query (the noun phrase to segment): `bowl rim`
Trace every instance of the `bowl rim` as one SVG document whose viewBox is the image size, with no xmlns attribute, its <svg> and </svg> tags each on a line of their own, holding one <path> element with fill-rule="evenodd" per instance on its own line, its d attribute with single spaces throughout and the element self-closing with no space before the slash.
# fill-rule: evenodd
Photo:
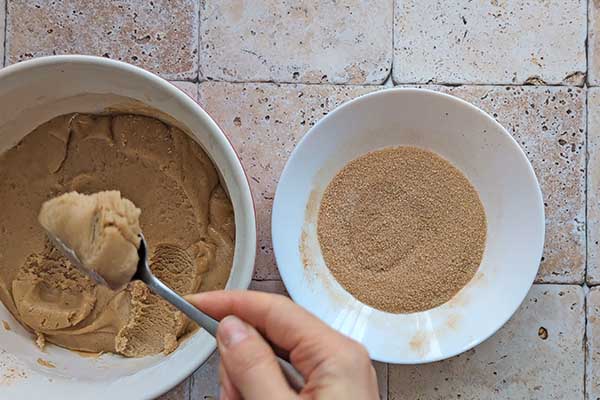
<svg viewBox="0 0 600 400">
<path fill-rule="evenodd" d="M 537 250 L 537 260 L 541 260 L 544 248 L 545 238 L 545 212 L 543 204 L 543 196 L 538 179 L 532 166 L 525 153 L 514 137 L 497 121 L 485 111 L 469 102 L 453 95 L 425 88 L 390 87 L 358 96 L 338 106 L 321 119 L 299 140 L 287 161 L 281 174 L 274 197 L 271 230 L 273 246 L 273 251 L 279 272 L 288 292 L 294 301 L 299 297 L 289 279 L 281 267 L 281 245 L 275 230 L 275 219 L 279 214 L 278 210 L 283 207 L 279 188 L 281 183 L 288 178 L 289 172 L 294 161 L 303 145 L 309 138 L 317 134 L 327 122 L 337 117 L 341 110 L 351 107 L 355 107 L 367 102 L 376 97 L 403 95 L 418 95 L 438 97 L 454 103 L 465 108 L 469 111 L 477 114 L 483 117 L 510 140 L 510 144 L 525 164 L 528 178 L 532 180 L 537 204 L 535 219 L 540 225 L 540 246 Z M 533 284 L 538 271 L 540 261 L 538 261 L 537 268 L 531 271 L 530 276 L 523 277 L 524 281 L 528 283 L 528 290 L 518 297 L 519 301 L 514 309 L 504 318 L 499 318 L 493 329 L 488 333 L 442 356 L 432 357 L 424 357 L 418 360 L 412 360 L 408 362 L 400 362 L 394 356 L 372 357 L 373 360 L 394 364 L 414 365 L 430 363 L 450 358 L 463 353 L 482 343 L 492 336 L 507 323 L 521 306 Z"/>
<path fill-rule="evenodd" d="M 248 243 L 246 253 L 239 258 L 241 265 L 238 280 L 240 288 L 247 289 L 250 285 L 254 271 L 254 265 L 257 249 L 257 230 L 255 202 L 251 191 L 247 172 L 241 162 L 239 155 L 229 137 L 224 131 L 198 102 L 174 84 L 154 73 L 142 68 L 122 61 L 97 56 L 73 54 L 71 55 L 59 55 L 45 56 L 24 61 L 4 67 L 0 69 L 0 81 L 12 75 L 22 73 L 36 68 L 62 64 L 94 65 L 117 70 L 121 72 L 137 75 L 141 80 L 145 80 L 157 89 L 175 98 L 182 104 L 184 109 L 200 118 L 205 125 L 206 129 L 222 150 L 224 154 L 235 166 L 231 172 L 240 191 L 239 202 L 248 227 L 244 233 L 244 241 Z M 172 368 L 161 385 L 146 385 L 147 390 L 139 392 L 140 398 L 152 398 L 162 395 L 190 376 L 196 370 L 208 360 L 216 348 L 216 342 L 211 340 L 210 345 L 211 349 L 207 354 L 206 358 L 198 357 L 196 362 L 189 362 L 185 368 Z M 204 150 L 209 153 L 207 148 L 203 146 Z"/>
</svg>

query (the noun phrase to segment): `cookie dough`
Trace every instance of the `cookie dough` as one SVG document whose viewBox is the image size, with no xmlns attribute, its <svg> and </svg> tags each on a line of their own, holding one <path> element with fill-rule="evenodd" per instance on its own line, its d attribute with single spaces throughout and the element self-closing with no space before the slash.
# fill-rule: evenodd
<svg viewBox="0 0 600 400">
<path fill-rule="evenodd" d="M 111 288 L 121 288 L 130 281 L 137 269 L 141 229 L 139 224 L 140 210 L 129 200 L 122 198 L 119 191 L 105 191 L 89 195 L 69 192 L 45 202 L 42 206 L 39 216 L 40 223 L 48 233 L 74 251 L 84 268 L 103 280 Z"/>
<path fill-rule="evenodd" d="M 139 225 L 147 240 L 151 270 L 181 295 L 224 287 L 232 265 L 235 237 L 233 208 L 220 182 L 214 165 L 200 146 L 183 132 L 154 118 L 137 115 L 92 115 L 70 114 L 57 117 L 38 127 L 14 147 L 0 156 L 0 237 L 0 300 L 24 326 L 46 342 L 81 351 L 98 352 L 115 352 L 132 358 L 175 350 L 178 340 L 193 327 L 181 313 L 149 291 L 142 281 L 133 281 L 123 288 L 116 290 L 97 284 L 73 266 L 50 244 L 37 218 L 43 202 L 71 191 L 87 194 L 116 189 L 143 211 L 139 218 Z"/>
</svg>

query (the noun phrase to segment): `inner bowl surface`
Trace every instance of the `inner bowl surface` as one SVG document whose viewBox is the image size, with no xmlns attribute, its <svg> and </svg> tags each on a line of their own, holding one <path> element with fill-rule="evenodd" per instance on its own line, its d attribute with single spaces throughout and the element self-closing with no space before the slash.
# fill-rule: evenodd
<svg viewBox="0 0 600 400">
<path fill-rule="evenodd" d="M 237 237 L 232 270 L 226 288 L 247 288 L 251 280 L 256 246 L 256 233 L 254 207 L 245 173 L 235 152 L 227 138 L 211 118 L 192 99 L 168 82 L 150 73 L 131 65 L 98 57 L 82 56 L 55 56 L 28 61 L 0 70 L 0 153 L 10 148 L 40 124 L 58 115 L 74 112 L 91 113 L 114 112 L 126 112 L 151 115 L 180 128 L 200 144 L 215 164 L 234 207 Z M 133 360 L 109 353 L 97 358 L 83 357 L 74 352 L 50 344 L 43 353 L 38 349 L 31 335 L 0 304 L 0 320 L 8 321 L 11 331 L 0 329 L 0 374 L 1 393 L 9 398 L 31 398 L 43 393 L 47 399 L 85 398 L 90 399 L 105 399 L 108 395 L 118 398 L 138 399 L 155 397 L 168 390 L 189 375 L 205 361 L 216 348 L 215 340 L 206 332 L 201 330 L 182 342 L 177 350 L 168 356 L 158 355 Z M 38 358 L 52 362 L 56 368 L 47 368 L 37 363 Z"/>
<path fill-rule="evenodd" d="M 386 362 L 410 364 L 435 361 L 453 356 L 469 349 L 486 339 L 502 326 L 516 310 L 526 295 L 538 270 L 544 239 L 544 212 L 541 192 L 532 167 L 516 142 L 495 120 L 479 109 L 455 97 L 422 89 L 389 89 L 360 97 L 336 109 L 311 129 L 294 150 L 284 170 L 275 196 L 272 225 L 274 251 L 281 276 L 292 298 L 336 329 L 363 343 L 373 359 Z M 415 146 L 436 152 L 462 171 L 478 191 L 485 210 L 487 221 L 487 240 L 482 262 L 473 279 L 449 302 L 430 310 L 411 314 L 392 314 L 377 310 L 358 301 L 339 285 L 324 263 L 316 233 L 316 225 L 320 200 L 326 187 L 338 171 L 352 160 L 368 152 L 386 147 L 402 145 Z"/>
</svg>

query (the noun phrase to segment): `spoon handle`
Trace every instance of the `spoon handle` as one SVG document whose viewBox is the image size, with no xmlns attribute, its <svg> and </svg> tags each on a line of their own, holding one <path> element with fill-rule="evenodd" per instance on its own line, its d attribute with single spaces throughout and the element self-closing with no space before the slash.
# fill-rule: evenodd
<svg viewBox="0 0 600 400">
<path fill-rule="evenodd" d="M 198 309 L 180 296 L 152 274 L 147 266 L 144 268 L 140 268 L 136 277 L 142 280 L 152 291 L 166 300 L 207 331 L 214 337 L 216 337 L 218 322 Z M 301 374 L 288 361 L 277 355 L 277 360 L 284 375 L 289 384 L 295 391 L 300 392 L 304 386 L 305 382 Z"/>
<path fill-rule="evenodd" d="M 151 274 L 144 274 L 147 276 L 140 276 L 140 277 L 152 291 L 170 303 L 201 327 L 210 333 L 214 337 L 216 337 L 218 322 L 214 319 L 204 313 L 184 299 L 158 279 Z"/>
</svg>

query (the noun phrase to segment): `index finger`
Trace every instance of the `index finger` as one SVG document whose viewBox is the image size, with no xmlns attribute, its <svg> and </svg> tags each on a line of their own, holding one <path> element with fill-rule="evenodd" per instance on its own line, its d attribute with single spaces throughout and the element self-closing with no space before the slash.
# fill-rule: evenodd
<svg viewBox="0 0 600 400">
<path fill-rule="evenodd" d="M 289 351 L 292 362 L 296 363 L 295 356 L 303 358 L 316 360 L 317 356 L 321 359 L 343 349 L 348 340 L 317 318 L 284 296 L 254 291 L 215 291 L 195 294 L 186 296 L 187 300 L 197 307 L 213 317 L 219 320 L 228 315 L 235 315 L 258 329 L 272 342 L 283 349 Z M 313 362 L 307 363 L 303 366 L 297 365 L 303 374 L 312 370 Z"/>
</svg>

